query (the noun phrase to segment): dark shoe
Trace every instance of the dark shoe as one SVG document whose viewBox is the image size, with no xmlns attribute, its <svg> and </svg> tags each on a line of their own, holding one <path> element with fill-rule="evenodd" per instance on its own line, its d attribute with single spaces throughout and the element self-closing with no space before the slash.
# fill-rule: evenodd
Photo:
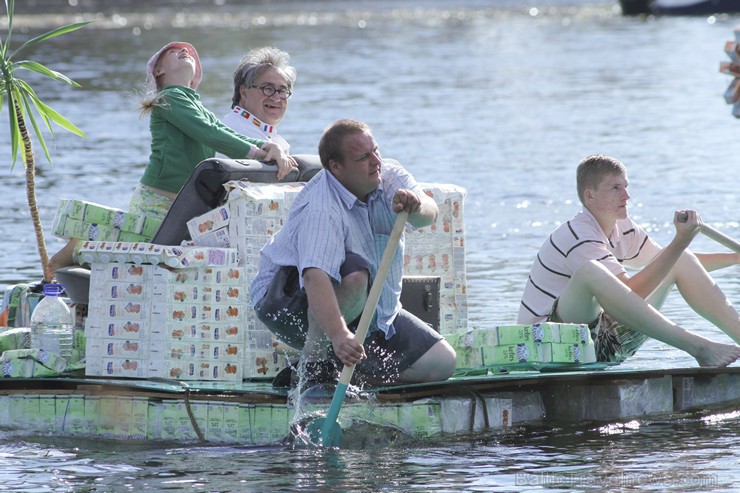
<svg viewBox="0 0 740 493">
<path fill-rule="evenodd" d="M 292 364 L 289 363 L 287 367 L 282 370 L 273 378 L 272 383 L 272 388 L 291 388 L 292 376 L 295 370 Z"/>
</svg>

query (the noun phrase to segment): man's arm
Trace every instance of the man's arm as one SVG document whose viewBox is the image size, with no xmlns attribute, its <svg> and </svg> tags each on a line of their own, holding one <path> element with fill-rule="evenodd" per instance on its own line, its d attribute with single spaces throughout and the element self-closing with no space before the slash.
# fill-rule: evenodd
<svg viewBox="0 0 740 493">
<path fill-rule="evenodd" d="M 346 365 L 352 365 L 358 363 L 365 355 L 363 346 L 355 339 L 355 335 L 349 330 L 341 313 L 332 281 L 328 274 L 319 268 L 306 268 L 303 273 L 304 286 L 307 295 L 309 309 L 313 317 L 330 340 L 335 353 L 342 363 Z"/>
<path fill-rule="evenodd" d="M 398 213 L 404 210 L 409 211 L 409 217 L 408 222 L 415 227 L 419 228 L 427 226 L 431 224 L 436 220 L 438 213 L 438 208 L 436 202 L 431 198 L 425 194 L 419 194 L 411 190 L 405 189 L 399 189 L 394 196 L 392 205 L 394 212 Z"/>
</svg>

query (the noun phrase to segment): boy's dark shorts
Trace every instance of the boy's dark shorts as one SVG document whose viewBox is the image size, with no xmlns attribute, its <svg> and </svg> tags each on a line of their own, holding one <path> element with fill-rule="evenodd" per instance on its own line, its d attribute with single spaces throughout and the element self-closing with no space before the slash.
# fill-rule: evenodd
<svg viewBox="0 0 740 493">
<path fill-rule="evenodd" d="M 620 363 L 635 354 L 649 337 L 618 322 L 608 314 L 602 311 L 598 317 L 588 325 L 595 348 L 597 361 L 602 362 Z M 547 319 L 548 322 L 559 323 L 564 323 L 557 314 L 557 307 L 558 299 L 556 299 L 551 312 Z"/>
</svg>

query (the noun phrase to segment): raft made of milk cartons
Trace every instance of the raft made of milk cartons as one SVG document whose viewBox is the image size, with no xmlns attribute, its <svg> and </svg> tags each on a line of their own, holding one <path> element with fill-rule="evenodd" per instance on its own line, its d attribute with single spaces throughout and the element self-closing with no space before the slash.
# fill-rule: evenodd
<svg viewBox="0 0 740 493">
<path fill-rule="evenodd" d="M 550 424 L 616 423 L 638 419 L 664 419 L 678 413 L 719 411 L 737 406 L 740 401 L 740 369 L 683 368 L 660 370 L 632 370 L 628 368 L 590 369 L 585 367 L 557 372 L 521 371 L 452 378 L 445 382 L 370 389 L 359 392 L 360 400 L 345 401 L 338 420 L 345 432 L 344 446 L 362 446 L 349 440 L 348 430 L 377 425 L 417 440 L 444 438 L 482 432 L 503 432 L 509 429 Z M 290 433 L 295 410 L 288 402 L 285 391 L 273 389 L 269 382 L 187 382 L 123 379 L 56 377 L 29 379 L 4 379 L 0 385 L 0 425 L 5 433 L 134 440 L 196 441 L 251 446 L 283 444 Z M 329 405 L 324 403 L 310 405 L 315 414 Z"/>
<path fill-rule="evenodd" d="M 302 183 L 270 184 L 233 180 L 225 184 L 226 200 L 187 219 L 188 241 L 175 246 L 148 242 L 154 225 L 109 208 L 77 199 L 62 199 L 53 230 L 60 236 L 84 234 L 80 256 L 91 265 L 87 303 L 72 303 L 76 315 L 75 350 L 81 362 L 69 362 L 31 346 L 26 323 L 38 295 L 32 295 L 18 308 L 15 327 L 0 334 L 0 367 L 5 378 L 0 383 L 0 428 L 20 433 L 119 439 L 197 441 L 258 446 L 282 443 L 296 421 L 326 409 L 328 402 L 302 402 L 298 415 L 285 389 L 273 389 L 270 381 L 295 355 L 254 317 L 247 288 L 257 269 L 259 250 L 281 226 Z M 683 369 L 639 371 L 596 363 L 590 334 L 585 326 L 569 324 L 504 325 L 490 328 L 468 328 L 463 217 L 464 190 L 453 185 L 423 184 L 425 190 L 440 206 L 437 221 L 429 227 L 406 232 L 403 304 L 442 333 L 458 352 L 458 368 L 455 376 L 446 382 L 358 389 L 342 408 L 338 421 L 343 428 L 369 424 L 386 427 L 413 438 L 431 438 L 549 422 L 614 421 L 734 405 L 740 400 L 736 369 Z"/>
</svg>

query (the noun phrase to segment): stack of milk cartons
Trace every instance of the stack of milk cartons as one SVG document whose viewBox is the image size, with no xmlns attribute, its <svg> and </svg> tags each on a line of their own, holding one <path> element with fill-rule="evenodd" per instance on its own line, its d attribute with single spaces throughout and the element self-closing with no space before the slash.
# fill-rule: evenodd
<svg viewBox="0 0 740 493">
<path fill-rule="evenodd" d="M 227 248 L 231 246 L 228 231 L 228 226 L 231 215 L 228 204 L 216 208 L 200 216 L 194 218 L 187 222 L 188 231 L 194 244 L 200 246 L 222 247 Z"/>
<path fill-rule="evenodd" d="M 81 200 L 61 198 L 52 226 L 52 234 L 58 237 L 67 239 L 74 238 L 84 240 L 135 242 L 138 241 L 148 241 L 154 234 L 163 220 L 143 216 L 95 203 Z"/>
<path fill-rule="evenodd" d="M 458 358 L 456 367 L 462 369 L 513 367 L 526 368 L 538 363 L 568 364 L 572 363 L 585 364 L 596 362 L 595 348 L 588 326 L 584 324 L 537 323 L 530 325 L 503 325 L 486 328 L 473 328 L 464 333 L 450 334 L 445 337 L 456 350 Z"/>
<path fill-rule="evenodd" d="M 242 381 L 244 371 L 242 362 L 245 345 L 244 329 L 248 296 L 243 282 L 244 274 L 234 255 L 219 256 L 219 265 L 202 265 L 195 267 L 173 269 L 154 264 L 111 263 L 93 262 L 91 266 L 90 300 L 86 325 L 86 375 L 117 376 L 147 378 L 169 378 L 183 380 Z"/>
<path fill-rule="evenodd" d="M 468 310 L 467 295 L 463 214 L 463 203 L 466 191 L 458 186 L 447 184 L 420 183 L 426 194 L 434 199 L 438 206 L 439 211 L 436 221 L 429 226 L 416 230 L 407 229 L 405 237 L 404 276 L 437 276 L 441 278 L 440 297 L 440 333 L 447 334 L 467 331 L 467 314 Z"/>
<path fill-rule="evenodd" d="M 239 255 L 239 263 L 245 275 L 241 283 L 246 290 L 257 273 L 260 250 L 283 225 L 293 201 L 302 188 L 304 183 L 273 184 L 255 183 L 239 180 L 224 184 L 229 192 L 227 203 L 187 222 L 192 241 L 196 244 L 214 244 L 227 245 L 236 249 Z M 243 360 L 244 378 L 269 378 L 274 376 L 287 365 L 284 352 L 275 350 L 279 344 L 274 336 L 257 318 L 252 307 L 252 301 L 248 299 L 245 314 L 245 348 Z"/>
</svg>

